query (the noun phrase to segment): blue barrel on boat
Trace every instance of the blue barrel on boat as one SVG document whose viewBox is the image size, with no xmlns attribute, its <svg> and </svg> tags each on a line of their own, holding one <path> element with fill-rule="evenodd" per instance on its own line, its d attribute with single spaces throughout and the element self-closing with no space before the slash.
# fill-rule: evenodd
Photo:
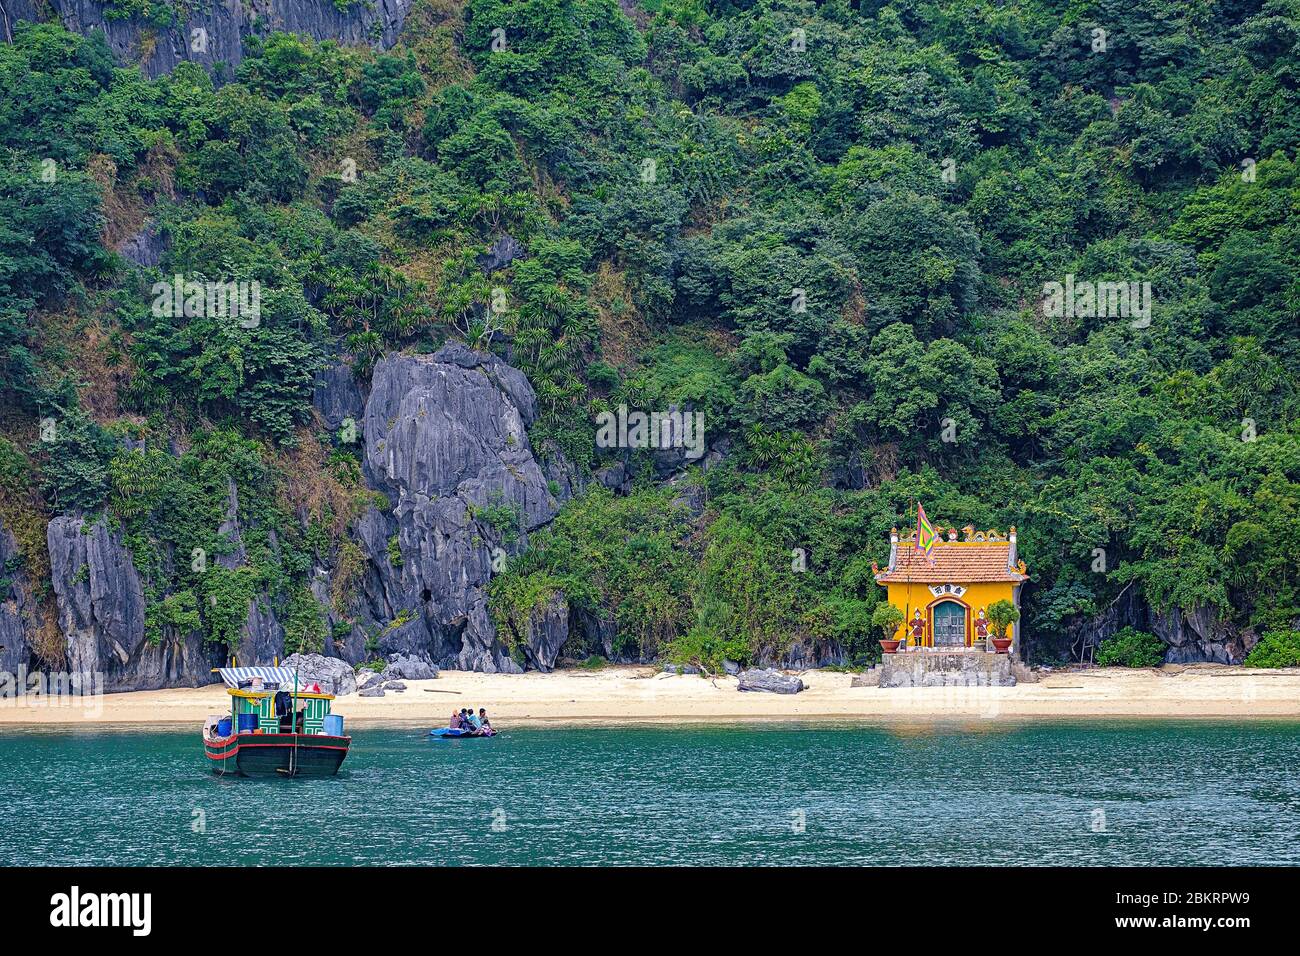
<svg viewBox="0 0 1300 956">
<path fill-rule="evenodd" d="M 238 729 L 240 733 L 251 732 L 257 728 L 259 719 L 258 713 L 242 713 L 238 715 Z"/>
<path fill-rule="evenodd" d="M 343 716 L 336 714 L 329 714 L 324 717 L 323 725 L 323 729 L 326 735 L 339 737 L 343 736 Z"/>
<path fill-rule="evenodd" d="M 232 728 L 232 723 L 231 718 L 227 717 L 219 719 L 217 726 L 217 736 L 222 738 L 230 736 Z"/>
</svg>

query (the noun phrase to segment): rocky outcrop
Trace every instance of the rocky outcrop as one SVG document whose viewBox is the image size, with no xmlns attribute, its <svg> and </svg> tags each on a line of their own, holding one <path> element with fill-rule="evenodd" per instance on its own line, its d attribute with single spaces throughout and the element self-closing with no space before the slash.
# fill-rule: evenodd
<svg viewBox="0 0 1300 956">
<path fill-rule="evenodd" d="M 1174 663 L 1211 662 L 1237 664 L 1244 660 L 1259 639 L 1252 630 L 1237 628 L 1219 619 L 1218 615 L 1209 606 L 1188 610 L 1173 609 L 1168 612 L 1153 612 L 1149 630 L 1169 645 L 1165 662 Z"/>
<path fill-rule="evenodd" d="M 476 264 L 487 274 L 506 267 L 516 260 L 524 258 L 526 254 L 524 247 L 520 242 L 507 234 L 503 234 L 494 241 L 487 252 L 476 256 Z"/>
<path fill-rule="evenodd" d="M 105 14 L 110 5 L 93 0 L 0 0 L 0 38 L 11 40 L 15 24 L 21 20 L 59 20 L 71 31 L 86 34 L 101 31 L 118 61 L 124 65 L 138 64 L 150 78 L 171 72 L 180 62 L 194 62 L 210 70 L 223 63 L 231 76 L 244 54 L 244 43 L 250 35 L 278 31 L 298 33 L 320 40 L 335 40 L 345 44 L 371 44 L 386 50 L 395 43 L 410 5 L 406 0 L 368 0 L 350 3 L 342 10 L 331 0 L 219 0 L 193 5 L 193 11 L 171 29 L 160 29 L 137 19 L 111 19 Z"/>
<path fill-rule="evenodd" d="M 778 660 L 763 659 L 758 662 L 766 664 L 774 663 L 789 669 L 809 669 L 844 664 L 847 659 L 842 646 L 835 640 L 794 640 Z"/>
<path fill-rule="evenodd" d="M 428 661 L 417 657 L 397 654 L 384 669 L 381 676 L 385 680 L 422 680 L 435 679 L 440 675 L 437 667 Z"/>
<path fill-rule="evenodd" d="M 570 630 L 581 638 L 583 647 L 610 660 L 616 659 L 615 640 L 617 636 L 617 623 L 612 613 L 593 614 L 585 608 L 573 606 L 570 612 Z"/>
<path fill-rule="evenodd" d="M 313 404 L 328 429 L 337 430 L 350 418 L 358 431 L 353 440 L 359 439 L 364 400 L 354 375 L 353 367 L 345 362 L 327 367 L 316 374 L 313 391 Z"/>
<path fill-rule="evenodd" d="M 488 613 L 485 588 L 497 563 L 526 544 L 528 532 L 551 520 L 559 509 L 529 443 L 527 429 L 537 415 L 536 396 L 522 373 L 494 357 L 451 343 L 432 355 L 391 355 L 376 364 L 363 418 L 365 469 L 370 484 L 389 498 L 391 515 L 372 508 L 357 522 L 357 538 L 370 563 L 362 586 L 361 615 L 377 633 L 380 653 L 423 656 L 446 668 L 512 673 L 520 668 L 497 637 Z M 537 660 L 548 660 L 548 650 L 540 646 Z M 401 555 L 399 565 L 390 560 L 394 550 Z"/>
<path fill-rule="evenodd" d="M 18 545 L 12 533 L 0 522 L 0 673 L 16 674 L 21 666 L 28 664 L 31 653 L 27 637 L 28 630 L 34 627 L 34 609 L 31 603 Z"/>
<path fill-rule="evenodd" d="M 1101 613 L 1072 623 L 1057 640 L 1051 635 L 1034 635 L 1028 647 L 1035 659 L 1059 657 L 1075 661 L 1092 662 L 1100 644 L 1127 626 L 1155 634 L 1169 646 L 1166 656 L 1167 663 L 1193 663 L 1198 662 L 1241 663 L 1257 642 L 1258 635 L 1250 628 L 1239 628 L 1223 620 L 1209 607 L 1160 611 L 1151 608 L 1138 587 L 1124 592 Z"/>
<path fill-rule="evenodd" d="M 156 221 L 150 219 L 135 233 L 118 244 L 116 251 L 131 263 L 141 267 L 155 267 L 160 265 L 166 246 L 166 241 Z"/>
<path fill-rule="evenodd" d="M 146 639 L 144 631 L 145 601 L 142 581 L 118 533 L 110 530 L 103 520 L 88 525 L 81 517 L 61 516 L 51 520 L 47 532 L 53 586 L 70 673 L 101 673 L 105 691 L 152 689 L 171 686 L 198 686 L 212 682 L 210 670 L 214 662 L 198 635 L 176 633 L 167 628 L 157 644 Z"/>
<path fill-rule="evenodd" d="M 357 681 L 355 673 L 351 665 L 341 659 L 328 657 L 318 654 L 293 654 L 283 660 L 281 666 L 294 669 L 298 672 L 300 685 L 318 683 L 323 692 L 341 696 L 357 692 Z"/>
<path fill-rule="evenodd" d="M 748 669 L 739 674 L 738 690 L 743 691 L 785 694 L 794 694 L 804 690 L 803 681 L 798 677 L 786 675 L 772 669 Z"/>
<path fill-rule="evenodd" d="M 240 662 L 250 666 L 271 664 L 284 653 L 285 631 L 275 612 L 270 595 L 264 591 L 251 598 L 241 633 L 238 651 Z M 234 569 L 247 564 L 247 552 L 244 545 L 244 531 L 240 516 L 238 489 L 234 482 L 229 481 L 225 519 L 218 529 L 218 535 L 230 543 L 229 549 L 213 558 L 217 564 L 228 569 Z M 270 536 L 272 545 L 276 544 L 276 537 L 273 532 Z"/>
<path fill-rule="evenodd" d="M 557 592 L 530 613 L 526 627 L 525 654 L 529 663 L 540 671 L 549 672 L 554 668 L 560 650 L 569 637 L 569 604 L 563 592 Z"/>
</svg>

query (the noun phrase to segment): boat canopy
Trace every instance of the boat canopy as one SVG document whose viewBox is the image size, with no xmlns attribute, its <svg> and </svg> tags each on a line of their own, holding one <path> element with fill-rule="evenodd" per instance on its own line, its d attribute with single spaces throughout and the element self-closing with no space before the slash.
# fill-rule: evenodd
<svg viewBox="0 0 1300 956">
<path fill-rule="evenodd" d="M 263 667 L 253 666 L 248 667 L 218 668 L 219 672 L 224 682 L 228 687 L 237 689 L 242 681 L 247 681 L 259 676 L 265 682 L 271 682 L 278 683 L 282 689 L 293 689 L 295 678 L 295 670 L 287 667 Z M 299 684 L 303 683 L 300 678 Z"/>
</svg>

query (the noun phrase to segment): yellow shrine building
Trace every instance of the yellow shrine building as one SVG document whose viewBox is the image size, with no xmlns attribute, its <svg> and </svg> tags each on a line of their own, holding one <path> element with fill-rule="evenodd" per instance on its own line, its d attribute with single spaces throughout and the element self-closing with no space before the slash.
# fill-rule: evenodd
<svg viewBox="0 0 1300 956">
<path fill-rule="evenodd" d="M 887 588 L 889 602 L 903 612 L 904 623 L 895 635 L 907 649 L 959 650 L 963 648 L 988 649 L 992 631 L 985 613 L 990 605 L 1005 598 L 1019 608 L 1021 586 L 1029 578 L 1024 562 L 1018 559 L 1015 526 L 1004 537 L 995 529 L 980 532 L 967 525 L 959 541 L 957 528 L 935 528 L 940 537 L 929 557 L 915 548 L 915 534 L 901 540 L 897 529 L 891 530 L 889 566 L 883 570 L 873 565 L 876 581 Z M 1008 632 L 1012 639 L 1011 654 L 1018 654 L 1020 647 L 1020 625 L 1017 621 Z"/>
</svg>

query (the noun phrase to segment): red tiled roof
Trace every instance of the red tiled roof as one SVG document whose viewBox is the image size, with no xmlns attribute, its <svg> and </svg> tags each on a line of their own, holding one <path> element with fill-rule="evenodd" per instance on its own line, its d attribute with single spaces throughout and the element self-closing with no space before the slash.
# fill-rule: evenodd
<svg viewBox="0 0 1300 956">
<path fill-rule="evenodd" d="M 938 542 L 932 552 L 934 565 L 908 541 L 899 541 L 895 569 L 882 571 L 875 577 L 878 583 L 946 583 L 963 584 L 969 582 L 1019 582 L 1027 579 L 1027 575 L 1007 568 L 1010 547 L 1008 541 L 965 542 Z"/>
</svg>

